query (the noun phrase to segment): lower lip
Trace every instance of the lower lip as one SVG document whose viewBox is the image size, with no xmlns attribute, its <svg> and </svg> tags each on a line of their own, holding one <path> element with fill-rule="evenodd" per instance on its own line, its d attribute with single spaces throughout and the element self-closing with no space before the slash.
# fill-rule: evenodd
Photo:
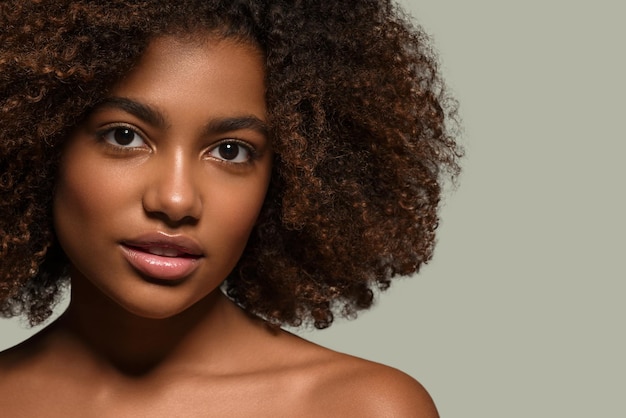
<svg viewBox="0 0 626 418">
<path fill-rule="evenodd" d="M 142 251 L 139 249 L 121 245 L 122 252 L 129 263 L 137 270 L 145 275 L 158 280 L 174 281 L 183 279 L 191 274 L 199 265 L 199 258 L 187 257 L 169 257 L 161 256 Z"/>
</svg>

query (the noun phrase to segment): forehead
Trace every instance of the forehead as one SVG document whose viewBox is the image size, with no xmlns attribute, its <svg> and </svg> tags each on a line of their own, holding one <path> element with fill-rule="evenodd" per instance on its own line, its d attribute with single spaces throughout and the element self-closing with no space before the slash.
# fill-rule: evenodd
<svg viewBox="0 0 626 418">
<path fill-rule="evenodd" d="M 187 35 L 169 35 L 157 37 L 151 40 L 138 62 L 122 80 L 122 84 L 132 79 L 139 72 L 146 73 L 159 71 L 163 75 L 169 72 L 175 72 L 181 74 L 197 72 L 196 76 L 206 72 L 224 76 L 231 71 L 239 76 L 249 74 L 250 78 L 265 77 L 265 69 L 263 53 L 257 46 L 250 42 L 234 38 L 221 38 L 211 35 L 199 34 L 195 36 Z M 218 67 L 230 68 L 221 74 L 217 71 Z M 239 66 L 242 71 L 236 71 Z"/>
<path fill-rule="evenodd" d="M 146 103 L 179 103 L 187 106 L 194 105 L 203 107 L 208 106 L 215 110 L 228 112 L 244 104 L 260 109 L 265 112 L 265 69 L 263 55 L 259 48 L 250 43 L 236 39 L 205 36 L 191 38 L 170 35 L 153 39 L 135 66 L 109 93 L 113 96 L 137 98 Z"/>
</svg>

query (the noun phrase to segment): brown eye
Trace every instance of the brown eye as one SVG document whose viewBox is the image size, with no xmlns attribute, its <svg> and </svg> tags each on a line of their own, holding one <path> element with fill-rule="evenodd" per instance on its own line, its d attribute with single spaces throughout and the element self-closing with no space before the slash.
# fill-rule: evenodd
<svg viewBox="0 0 626 418">
<path fill-rule="evenodd" d="M 238 141 L 227 141 L 221 143 L 210 151 L 210 155 L 213 157 L 226 162 L 237 163 L 244 163 L 249 162 L 252 157 L 253 152 L 250 146 L 243 144 Z"/>
<path fill-rule="evenodd" d="M 113 136 L 115 141 L 120 145 L 129 145 L 133 141 L 135 137 L 135 133 L 131 130 L 127 128 L 118 128 L 114 130 Z"/>
<path fill-rule="evenodd" d="M 120 147 L 127 147 L 131 148 L 136 147 L 141 147 L 145 145 L 145 143 L 140 135 L 136 131 L 129 127 L 119 126 L 110 129 L 102 134 L 102 137 L 104 140 L 112 145 Z"/>
<path fill-rule="evenodd" d="M 232 160 L 236 159 L 240 152 L 239 149 L 239 145 L 230 143 L 221 144 L 218 148 L 218 152 L 221 157 L 226 160 Z"/>
</svg>

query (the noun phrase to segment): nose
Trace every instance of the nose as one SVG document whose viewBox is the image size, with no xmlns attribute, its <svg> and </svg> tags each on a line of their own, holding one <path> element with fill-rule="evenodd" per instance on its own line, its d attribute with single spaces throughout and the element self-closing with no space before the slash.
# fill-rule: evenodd
<svg viewBox="0 0 626 418">
<path fill-rule="evenodd" d="M 143 199 L 143 208 L 149 215 L 159 217 L 169 223 L 195 222 L 199 220 L 202 210 L 202 197 L 196 177 L 193 172 L 194 164 L 185 157 L 183 151 L 173 152 L 171 156 L 165 155 L 156 156 L 151 167 L 150 179 L 144 192 Z"/>
</svg>

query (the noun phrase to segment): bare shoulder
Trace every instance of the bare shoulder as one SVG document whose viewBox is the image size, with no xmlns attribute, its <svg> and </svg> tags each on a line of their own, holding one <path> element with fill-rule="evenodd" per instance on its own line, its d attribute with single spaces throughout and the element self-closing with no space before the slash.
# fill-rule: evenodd
<svg viewBox="0 0 626 418">
<path fill-rule="evenodd" d="M 398 417 L 435 418 L 439 416 L 433 401 L 424 387 L 412 377 L 394 368 L 341 353 L 317 346 L 310 351 L 310 359 L 316 359 L 305 368 L 309 383 L 305 404 L 310 413 L 313 409 L 321 416 Z"/>
<path fill-rule="evenodd" d="M 29 393 L 28 389 L 33 388 L 37 388 L 38 383 L 37 374 L 34 367 L 40 360 L 37 344 L 31 344 L 28 342 L 24 342 L 19 345 L 6 350 L 0 353 L 0 402 L 3 406 L 3 410 L 10 415 L 13 411 L 17 411 L 22 404 L 28 399 Z"/>
<path fill-rule="evenodd" d="M 345 355 L 339 354 L 334 367 L 330 368 L 330 375 L 324 386 L 327 398 L 336 400 L 338 409 L 345 408 L 346 416 L 350 413 L 360 416 L 385 417 L 403 417 L 436 418 L 438 414 L 433 401 L 423 386 L 416 380 L 410 376 L 396 369 L 384 365 Z"/>
<path fill-rule="evenodd" d="M 43 336 L 46 332 L 42 332 L 19 344 L 10 348 L 0 352 L 0 388 L 3 388 L 2 384 L 6 385 L 10 381 L 13 387 L 16 383 L 28 378 L 41 368 L 42 364 L 46 364 L 46 340 Z"/>
<path fill-rule="evenodd" d="M 434 403 L 427 391 L 416 379 L 396 369 L 380 365 L 371 364 L 365 367 L 367 375 L 358 389 L 362 397 L 370 401 L 368 407 L 382 416 L 405 417 L 435 418 L 439 416 Z"/>
<path fill-rule="evenodd" d="M 54 345 L 54 338 L 50 338 L 53 333 L 54 326 L 49 326 L 23 342 L 0 353 L 0 392 L 6 395 L 8 387 L 19 391 L 22 385 L 30 387 L 39 385 L 43 378 L 50 375 L 55 376 L 63 373 L 67 364 L 72 362 L 71 353 L 67 353 L 60 357 L 56 354 L 58 350 L 51 349 Z"/>
<path fill-rule="evenodd" d="M 0 383 L 6 380 L 1 378 L 2 377 L 12 376 L 17 374 L 21 374 L 28 364 L 30 358 L 36 357 L 37 353 L 36 344 L 31 344 L 29 339 L 28 340 L 20 344 L 0 352 Z M 36 341 L 36 336 L 30 339 Z"/>
</svg>

